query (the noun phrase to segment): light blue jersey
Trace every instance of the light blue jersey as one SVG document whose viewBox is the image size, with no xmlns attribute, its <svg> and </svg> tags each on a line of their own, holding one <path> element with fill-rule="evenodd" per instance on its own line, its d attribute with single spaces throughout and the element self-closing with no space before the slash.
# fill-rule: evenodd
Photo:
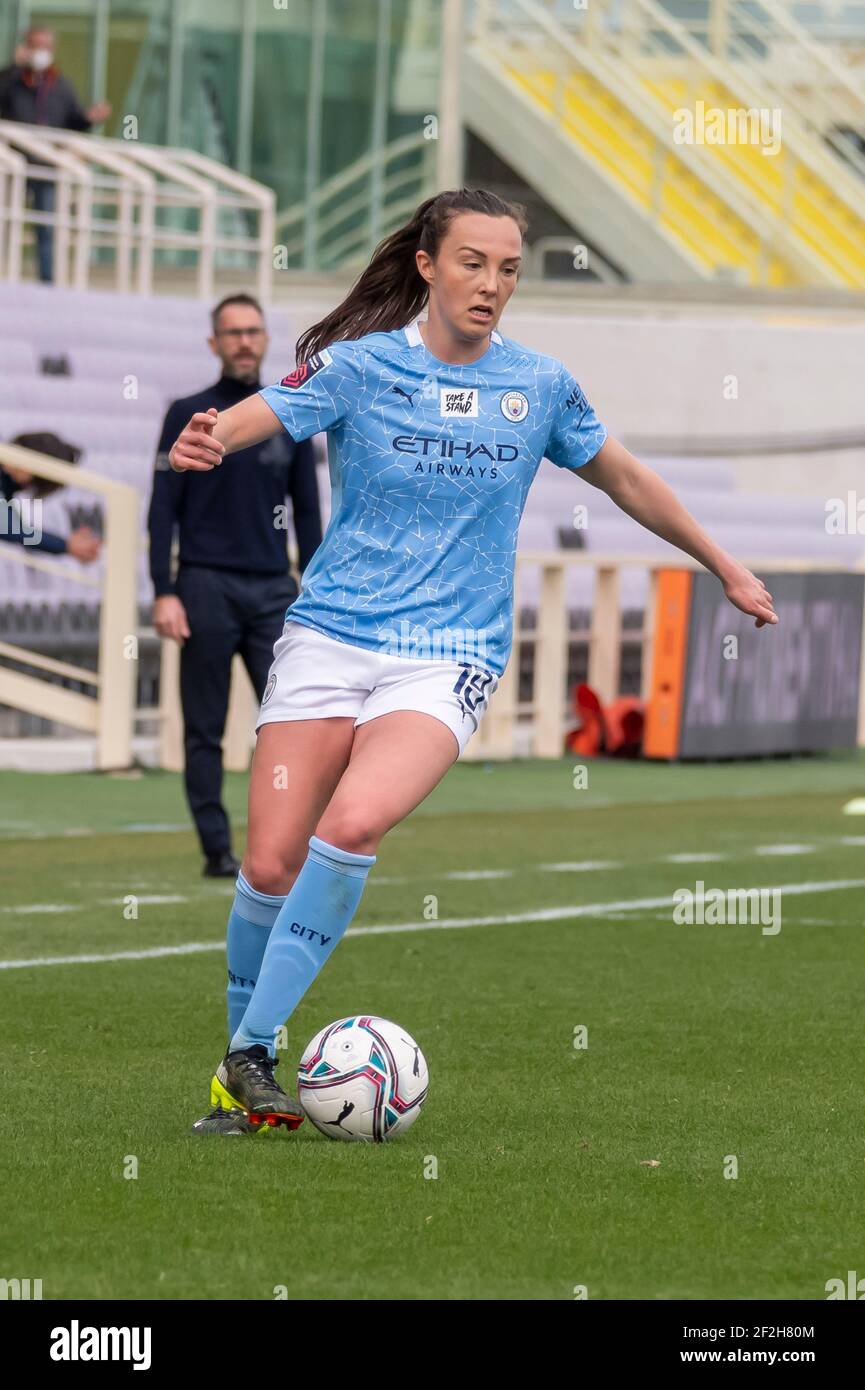
<svg viewBox="0 0 865 1390">
<path fill-rule="evenodd" d="M 513 583 L 518 527 L 530 485 L 544 456 L 562 468 L 577 469 L 593 459 L 607 433 L 564 364 L 493 333 L 489 350 L 471 365 L 446 364 L 429 354 L 416 325 L 333 344 L 261 394 L 296 442 L 327 430 L 333 513 L 321 544 L 303 575 L 302 590 L 286 616 L 346 643 L 392 655 L 469 662 L 501 675 L 510 654 L 513 619 Z"/>
</svg>

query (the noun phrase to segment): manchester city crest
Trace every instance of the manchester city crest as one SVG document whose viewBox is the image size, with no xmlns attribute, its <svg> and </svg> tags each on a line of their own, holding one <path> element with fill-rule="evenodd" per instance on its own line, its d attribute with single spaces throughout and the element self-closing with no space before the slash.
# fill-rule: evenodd
<svg viewBox="0 0 865 1390">
<path fill-rule="evenodd" d="M 505 392 L 500 401 L 501 411 L 505 418 L 512 422 L 517 423 L 525 419 L 529 411 L 529 403 L 525 394 L 516 390 Z"/>
</svg>

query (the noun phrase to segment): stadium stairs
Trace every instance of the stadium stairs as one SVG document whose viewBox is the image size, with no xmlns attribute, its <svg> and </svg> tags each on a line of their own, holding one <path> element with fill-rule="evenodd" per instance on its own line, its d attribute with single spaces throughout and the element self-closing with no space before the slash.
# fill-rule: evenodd
<svg viewBox="0 0 865 1390">
<path fill-rule="evenodd" d="M 565 21 L 565 10 L 526 0 L 481 6 L 473 41 L 466 46 L 463 93 L 467 123 L 563 216 L 631 278 L 645 281 L 726 279 L 749 285 L 865 287 L 865 184 L 789 101 L 784 103 L 781 148 L 768 155 L 755 143 L 674 143 L 673 134 L 677 109 L 765 109 L 778 90 L 769 67 L 717 58 L 659 4 L 637 0 L 628 7 L 631 28 L 615 27 L 611 6 L 600 0 Z"/>
</svg>

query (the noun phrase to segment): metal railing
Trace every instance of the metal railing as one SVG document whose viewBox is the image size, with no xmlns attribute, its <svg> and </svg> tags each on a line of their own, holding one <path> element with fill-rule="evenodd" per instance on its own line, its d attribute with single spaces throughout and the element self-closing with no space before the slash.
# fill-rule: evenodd
<svg viewBox="0 0 865 1390">
<path fill-rule="evenodd" d="M 379 151 L 371 150 L 316 188 L 311 198 L 315 257 L 320 265 L 329 269 L 348 268 L 367 263 L 370 248 L 410 216 L 420 200 L 432 190 L 435 161 L 435 142 L 426 138 L 423 132 L 415 132 L 392 141 Z M 301 265 L 306 254 L 310 209 L 305 205 L 277 212 L 275 225 L 278 248 L 283 251 L 287 265 Z"/>
<path fill-rule="evenodd" d="M 778 90 L 785 92 L 792 107 L 809 117 L 817 130 L 824 130 L 834 122 L 847 119 L 865 125 L 865 91 L 860 78 L 853 76 L 841 50 L 798 20 L 790 6 L 774 0 L 761 0 L 756 6 L 749 0 L 728 0 L 715 30 L 714 47 L 720 57 L 756 70 Z M 863 38 L 865 41 L 865 5 L 862 5 Z"/>
<path fill-rule="evenodd" d="M 102 248 L 109 249 L 114 289 L 150 294 L 157 270 L 184 263 L 193 264 L 197 295 L 212 298 L 216 272 L 222 263 L 250 265 L 261 299 L 270 299 L 274 241 L 275 197 L 271 189 L 197 152 L 0 120 L 0 279 L 16 282 L 22 278 L 25 228 L 48 227 L 53 235 L 53 277 L 55 284 L 84 289 L 93 283 Z M 50 212 L 28 207 L 28 188 L 35 181 L 52 187 L 55 205 Z"/>
<path fill-rule="evenodd" d="M 847 103 L 830 114 L 834 85 L 844 76 L 830 52 L 791 20 L 784 6 L 764 0 L 756 6 L 736 0 L 712 6 L 708 45 L 697 43 L 657 0 L 626 0 L 629 39 L 622 57 L 632 62 L 636 78 L 647 61 L 662 73 L 675 72 L 675 62 L 683 63 L 689 87 L 711 86 L 745 110 L 778 110 L 783 118 L 783 157 L 777 160 L 777 179 L 769 183 L 776 170 L 763 168 L 749 179 L 741 167 L 736 178 L 744 194 L 771 220 L 778 242 L 818 263 L 811 249 L 819 246 L 821 258 L 848 283 L 863 284 L 863 229 L 865 225 L 865 186 L 850 171 L 851 162 L 865 172 L 865 163 L 851 146 L 843 162 L 835 157 L 822 135 L 844 121 L 865 119 L 865 100 L 860 96 L 854 113 L 849 109 L 856 85 L 847 81 Z M 790 71 L 787 53 L 774 53 L 774 45 L 782 36 L 800 52 L 808 65 L 809 81 L 805 84 Z M 822 216 L 836 223 L 837 245 L 820 225 Z M 856 232 L 841 234 L 841 218 L 848 224 L 856 219 Z M 766 60 L 760 61 L 761 45 L 765 46 Z M 841 146 L 841 135 L 832 142 Z"/>
<path fill-rule="evenodd" d="M 0 642 L 0 703 L 96 736 L 96 765 L 102 770 L 126 768 L 131 764 L 136 688 L 137 624 L 136 574 L 139 539 L 139 495 L 134 488 L 27 449 L 0 443 L 0 465 L 24 470 L 34 476 L 99 494 L 105 505 L 104 563 L 101 581 L 88 575 L 76 576 L 76 582 L 92 587 L 100 607 L 98 669 L 94 672 L 7 642 Z M 34 553 L 28 545 L 2 541 L 2 560 L 57 573 L 57 564 Z M 93 695 L 64 689 L 58 682 L 10 668 L 5 662 L 93 687 Z"/>
</svg>

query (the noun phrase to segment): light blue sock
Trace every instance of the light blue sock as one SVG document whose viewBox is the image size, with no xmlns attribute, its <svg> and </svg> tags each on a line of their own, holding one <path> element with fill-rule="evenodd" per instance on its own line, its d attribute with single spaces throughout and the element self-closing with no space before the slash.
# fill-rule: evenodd
<svg viewBox="0 0 865 1390">
<path fill-rule="evenodd" d="M 227 926 L 227 956 L 228 976 L 227 995 L 228 1037 L 231 1038 L 239 1026 L 253 993 L 271 930 L 287 895 L 272 896 L 256 891 L 239 871 L 236 882 L 236 890 Z"/>
<path fill-rule="evenodd" d="M 345 932 L 359 904 L 369 870 L 377 857 L 344 851 L 312 835 L 309 844 L 309 854 L 276 919 L 258 973 L 258 980 L 242 1020 L 230 1042 L 230 1050 L 244 1049 L 259 1043 L 275 1056 L 275 1034 L 293 1012 Z"/>
</svg>

